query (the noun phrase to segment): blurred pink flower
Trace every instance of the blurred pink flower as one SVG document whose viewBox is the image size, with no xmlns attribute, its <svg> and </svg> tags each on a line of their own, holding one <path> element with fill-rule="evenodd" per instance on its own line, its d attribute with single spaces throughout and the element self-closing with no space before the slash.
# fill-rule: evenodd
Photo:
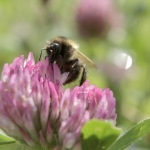
<svg viewBox="0 0 150 150">
<path fill-rule="evenodd" d="M 88 37 L 103 36 L 109 29 L 113 28 L 122 27 L 123 23 L 123 17 L 121 13 L 118 13 L 114 5 L 115 5 L 115 2 L 112 0 L 81 0 L 77 9 L 76 20 L 77 20 L 77 24 L 79 31 L 80 35 L 84 37 Z"/>
<path fill-rule="evenodd" d="M 59 69 L 56 64 L 51 65 L 47 60 L 43 60 L 35 64 L 33 56 L 31 52 L 26 60 L 24 60 L 24 56 L 19 56 L 21 57 L 15 59 L 13 63 L 9 65 L 5 64 L 2 74 L 0 84 L 0 128 L 6 132 L 10 136 L 14 138 L 28 147 L 34 150 L 41 149 L 48 150 L 52 148 L 56 150 L 59 149 L 81 149 L 81 142 L 80 144 L 81 133 L 80 132 L 82 127 L 86 122 L 92 118 L 102 119 L 112 121 L 115 125 L 116 121 L 115 104 L 116 104 L 115 99 L 112 92 L 108 89 L 101 90 L 94 85 L 89 86 L 87 81 L 80 87 L 76 86 L 73 90 L 67 89 L 63 92 L 62 89 L 62 85 L 67 77 L 68 73 L 61 74 Z"/>
</svg>

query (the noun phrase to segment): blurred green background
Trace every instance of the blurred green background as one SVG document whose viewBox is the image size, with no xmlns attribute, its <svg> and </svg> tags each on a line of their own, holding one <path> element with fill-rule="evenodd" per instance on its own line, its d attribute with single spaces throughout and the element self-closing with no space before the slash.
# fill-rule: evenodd
<svg viewBox="0 0 150 150">
<path fill-rule="evenodd" d="M 124 132 L 141 120 L 149 116 L 150 116 L 150 78 L 149 80 L 150 72 L 150 0 L 134 0 L 130 1 L 122 0 L 107 0 L 112 2 L 104 3 L 103 0 L 98 0 L 99 6 L 95 0 L 46 0 L 26 0 L 22 1 L 18 0 L 0 0 L 0 69 L 2 72 L 3 65 L 6 63 L 11 63 L 15 57 L 22 55 L 26 57 L 30 51 L 32 51 L 37 61 L 39 57 L 41 48 L 43 48 L 46 43 L 46 41 L 59 35 L 65 36 L 77 42 L 80 46 L 80 51 L 89 57 L 97 66 L 97 71 L 89 68 L 88 71 L 88 78 L 90 82 L 101 88 L 109 87 L 113 91 L 117 102 L 117 112 L 118 116 L 117 121 L 117 126 L 123 129 Z M 146 150 L 150 149 L 150 133 L 128 148 L 128 150 Z M 0 150 L 16 150 L 20 148 L 12 144 L 8 146 L 0 146 Z"/>
</svg>

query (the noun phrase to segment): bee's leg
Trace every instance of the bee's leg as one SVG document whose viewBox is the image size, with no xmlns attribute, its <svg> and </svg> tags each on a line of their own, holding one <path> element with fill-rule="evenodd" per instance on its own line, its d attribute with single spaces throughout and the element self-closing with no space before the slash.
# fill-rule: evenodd
<svg viewBox="0 0 150 150">
<path fill-rule="evenodd" d="M 59 67 L 61 71 L 62 73 L 63 71 L 63 69 L 64 61 L 61 55 L 59 55 L 56 63 Z"/>
<path fill-rule="evenodd" d="M 82 74 L 80 82 L 80 86 L 85 82 L 86 78 L 86 74 L 87 74 L 86 70 L 84 66 L 82 66 L 83 68 Z"/>
<path fill-rule="evenodd" d="M 41 51 L 39 58 L 39 62 L 41 59 L 43 50 L 47 50 L 44 48 L 42 48 Z"/>
<path fill-rule="evenodd" d="M 39 60 L 40 62 L 42 54 L 42 49 L 40 55 Z"/>
<path fill-rule="evenodd" d="M 65 82 L 63 83 L 64 85 L 73 81 L 77 79 L 80 73 L 81 67 L 81 65 L 79 63 L 79 59 L 75 59 L 73 60 L 69 60 L 71 61 L 67 62 L 67 67 L 65 69 L 69 71 L 69 74 Z"/>
<path fill-rule="evenodd" d="M 69 75 L 67 79 L 68 80 L 67 83 L 68 83 L 76 79 L 77 79 L 80 73 L 81 68 L 83 68 L 83 69 L 80 82 L 80 87 L 86 80 L 86 73 L 87 75 L 86 69 L 84 65 L 79 64 L 79 59 L 75 59 L 71 61 L 70 60 L 71 64 L 73 61 L 73 65 L 71 66 L 72 70 L 71 68 Z M 71 81 L 69 81 L 70 79 Z"/>
<path fill-rule="evenodd" d="M 70 61 L 72 64 L 71 68 L 73 69 L 75 67 L 79 64 L 79 59 L 75 59 Z"/>
</svg>

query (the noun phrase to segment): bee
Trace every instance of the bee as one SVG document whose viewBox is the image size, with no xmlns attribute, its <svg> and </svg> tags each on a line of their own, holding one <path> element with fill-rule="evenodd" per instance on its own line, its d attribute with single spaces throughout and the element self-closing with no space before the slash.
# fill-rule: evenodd
<svg viewBox="0 0 150 150">
<path fill-rule="evenodd" d="M 86 70 L 86 64 L 87 64 L 91 67 L 92 67 L 96 68 L 95 64 L 87 57 L 82 53 L 78 50 L 78 45 L 74 42 L 71 40 L 67 38 L 62 36 L 58 36 L 50 41 L 46 46 L 46 47 L 41 50 L 41 54 L 40 55 L 39 60 L 41 59 L 42 51 L 45 50 L 46 50 L 48 59 L 50 63 L 55 63 L 59 66 L 61 73 L 67 72 L 69 73 L 67 78 L 65 82 L 63 83 L 64 85 L 72 82 L 79 78 L 79 77 L 81 73 L 80 86 L 85 82 L 87 73 Z"/>
</svg>

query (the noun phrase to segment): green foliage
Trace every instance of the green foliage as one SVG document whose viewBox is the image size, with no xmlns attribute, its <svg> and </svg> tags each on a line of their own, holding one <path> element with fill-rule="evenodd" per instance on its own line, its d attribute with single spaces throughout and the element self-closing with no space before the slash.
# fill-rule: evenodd
<svg viewBox="0 0 150 150">
<path fill-rule="evenodd" d="M 146 119 L 137 124 L 118 139 L 108 150 L 122 150 L 132 144 L 136 141 L 140 139 L 143 135 L 148 134 L 150 131 L 150 118 L 149 118 L 147 119 Z"/>
<path fill-rule="evenodd" d="M 11 144 L 17 142 L 15 140 L 7 136 L 5 136 L 1 134 L 0 135 L 0 145 Z"/>
<path fill-rule="evenodd" d="M 96 120 L 92 120 L 87 123 L 86 123 L 82 129 L 82 136 L 83 134 L 82 141 L 82 146 L 83 150 L 89 150 L 93 149 L 95 150 L 99 150 L 103 149 L 104 150 L 108 148 L 117 138 L 119 135 L 121 130 L 120 129 L 115 127 L 111 124 L 107 122 L 103 121 Z"/>
<path fill-rule="evenodd" d="M 0 134 L 0 149 L 3 150 L 11 150 L 9 149 L 14 150 L 21 150 L 20 144 L 19 146 L 18 144 L 14 139 L 2 134 Z"/>
</svg>

